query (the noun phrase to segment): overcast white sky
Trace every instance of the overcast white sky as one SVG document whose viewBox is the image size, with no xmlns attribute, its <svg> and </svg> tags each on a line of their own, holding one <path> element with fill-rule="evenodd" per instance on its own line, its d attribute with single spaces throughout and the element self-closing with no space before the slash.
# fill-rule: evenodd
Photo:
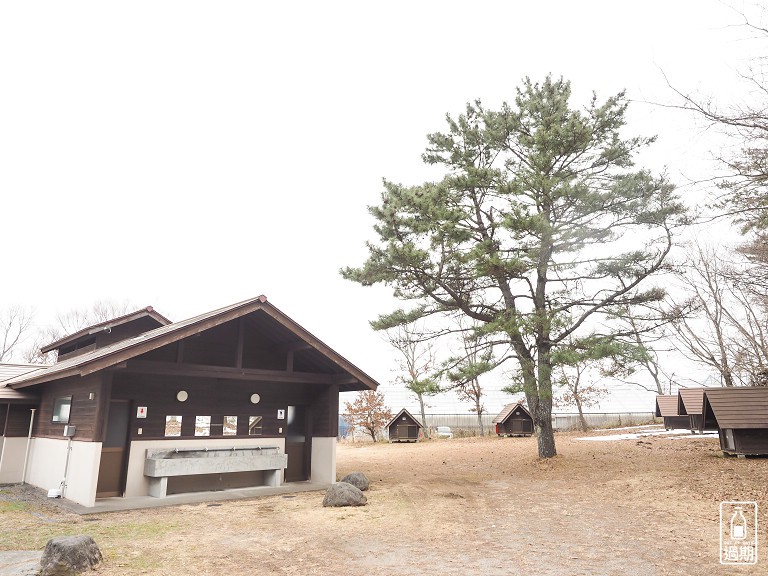
<svg viewBox="0 0 768 576">
<path fill-rule="evenodd" d="M 60 312 L 105 298 L 153 307 L 175 321 L 260 294 L 379 381 L 396 411 L 408 401 L 390 388 L 393 353 L 368 326 L 368 320 L 394 307 L 387 288 L 364 289 L 339 277 L 341 266 L 362 264 L 372 232 L 366 206 L 379 202 L 382 177 L 412 185 L 440 176 L 420 164 L 426 134 L 443 129 L 445 112 L 459 114 L 467 101 L 477 98 L 492 106 L 511 99 L 523 75 L 538 80 L 550 73 L 572 80 L 577 101 L 596 91 L 601 100 L 624 88 L 636 103 L 630 108 L 630 131 L 660 137 L 644 162 L 658 171 L 664 167 L 679 185 L 712 172 L 712 135 L 684 114 L 644 103 L 674 101 L 661 71 L 679 88 L 728 100 L 743 98 L 735 76 L 757 50 L 732 7 L 753 14 L 752 6 L 711 0 L 622 2 L 609 1 L 469 2 L 157 2 L 5 2 L 0 5 L 0 210 L 0 307 L 17 304 L 35 307 L 40 325 Z M 492 413 L 512 399 L 494 393 L 485 404 Z M 456 411 L 460 407 L 449 397 L 433 411 Z M 651 409 L 644 400 L 615 408 Z M 693 203 L 703 189 L 683 186 Z"/>
</svg>

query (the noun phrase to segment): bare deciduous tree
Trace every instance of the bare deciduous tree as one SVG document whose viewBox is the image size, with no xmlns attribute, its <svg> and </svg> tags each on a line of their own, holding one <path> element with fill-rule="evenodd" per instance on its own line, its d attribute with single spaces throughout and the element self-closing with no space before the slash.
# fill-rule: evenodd
<svg viewBox="0 0 768 576">
<path fill-rule="evenodd" d="M 386 339 L 400 354 L 400 361 L 399 368 L 403 373 L 396 378 L 398 382 L 415 395 L 419 403 L 422 425 L 428 430 L 426 421 L 425 398 L 439 393 L 440 389 L 436 375 L 436 360 L 433 341 L 419 328 L 414 325 L 402 325 L 386 331 Z"/>
<path fill-rule="evenodd" d="M 34 314 L 29 310 L 19 305 L 15 305 L 0 311 L 0 361 L 8 361 L 17 356 L 22 344 L 29 336 L 31 331 Z"/>
<path fill-rule="evenodd" d="M 66 312 L 58 314 L 53 324 L 38 331 L 31 343 L 24 352 L 24 357 L 27 362 L 34 363 L 52 363 L 56 360 L 55 352 L 41 353 L 41 348 L 66 336 L 75 333 L 84 328 L 123 316 L 136 308 L 129 301 L 118 302 L 107 299 L 94 302 L 90 307 L 74 308 Z"/>
<path fill-rule="evenodd" d="M 491 371 L 499 365 L 499 361 L 494 358 L 494 343 L 483 333 L 482 328 L 478 323 L 474 323 L 467 327 L 466 320 L 459 318 L 458 321 L 460 329 L 459 336 L 463 350 L 459 357 L 453 358 L 446 363 L 444 371 L 450 385 L 456 392 L 460 400 L 470 402 L 472 406 L 470 410 L 476 413 L 480 435 L 484 436 L 485 432 L 482 417 L 486 410 L 483 403 L 484 391 L 480 382 L 480 377 Z"/>
<path fill-rule="evenodd" d="M 578 412 L 580 425 L 583 431 L 587 431 L 589 427 L 584 416 L 584 408 L 590 408 L 598 405 L 601 399 L 608 395 L 608 390 L 594 383 L 590 384 L 583 381 L 588 369 L 586 362 L 578 362 L 567 368 L 563 366 L 559 367 L 560 376 L 555 383 L 564 390 L 562 395 L 554 401 L 556 406 L 575 406 Z"/>
<path fill-rule="evenodd" d="M 749 278 L 743 267 L 727 261 L 715 251 L 696 244 L 691 252 L 689 265 L 680 278 L 687 292 L 687 300 L 674 306 L 677 317 L 672 323 L 679 350 L 689 358 L 716 370 L 720 374 L 723 386 L 748 385 L 753 378 L 768 367 L 768 337 L 765 326 L 768 318 L 765 302 L 758 300 L 750 289 Z M 681 307 L 689 308 L 693 313 L 678 314 Z"/>
</svg>

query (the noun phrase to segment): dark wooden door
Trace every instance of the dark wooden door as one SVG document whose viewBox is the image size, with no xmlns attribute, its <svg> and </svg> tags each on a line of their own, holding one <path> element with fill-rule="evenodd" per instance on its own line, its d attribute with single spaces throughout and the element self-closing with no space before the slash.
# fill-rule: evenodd
<svg viewBox="0 0 768 576">
<path fill-rule="evenodd" d="M 308 480 L 310 476 L 311 464 L 311 437 L 309 431 L 309 417 L 308 410 L 303 406 L 289 406 L 287 412 L 287 428 L 285 452 L 288 457 L 288 463 L 285 473 L 285 482 L 292 482 Z"/>
<path fill-rule="evenodd" d="M 105 497 L 122 496 L 125 486 L 125 478 L 131 407 L 129 401 L 111 401 L 108 414 L 106 435 L 103 442 L 97 487 L 97 497 Z"/>
<path fill-rule="evenodd" d="M 524 420 L 520 419 L 518 420 L 512 420 L 511 423 L 512 423 L 511 432 L 514 434 L 532 433 L 532 423 L 528 420 Z"/>
</svg>

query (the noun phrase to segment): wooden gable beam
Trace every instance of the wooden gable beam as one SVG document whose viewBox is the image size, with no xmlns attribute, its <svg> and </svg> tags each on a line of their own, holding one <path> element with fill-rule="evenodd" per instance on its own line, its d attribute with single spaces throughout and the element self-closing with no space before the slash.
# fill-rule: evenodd
<svg viewBox="0 0 768 576">
<path fill-rule="evenodd" d="M 292 372 L 277 370 L 249 369 L 204 365 L 182 364 L 175 364 L 164 362 L 131 360 L 126 363 L 125 372 L 161 375 L 171 375 L 189 377 L 214 378 L 271 382 L 322 384 L 351 384 L 358 380 L 347 381 L 348 375 Z"/>
</svg>

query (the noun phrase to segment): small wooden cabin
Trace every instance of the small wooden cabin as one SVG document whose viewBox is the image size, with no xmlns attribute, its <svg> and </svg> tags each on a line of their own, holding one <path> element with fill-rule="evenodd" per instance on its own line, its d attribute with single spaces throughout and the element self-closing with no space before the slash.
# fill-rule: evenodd
<svg viewBox="0 0 768 576">
<path fill-rule="evenodd" d="M 729 388 L 707 388 L 704 395 L 704 420 L 714 419 L 717 423 L 721 448 L 725 454 L 740 455 L 768 455 L 768 387 L 745 387 Z"/>
<path fill-rule="evenodd" d="M 702 433 L 709 430 L 717 430 L 717 423 L 713 416 L 705 420 L 704 413 L 704 395 L 706 388 L 699 387 L 693 388 L 680 388 L 678 392 L 678 414 L 688 416 L 689 420 L 688 426 L 692 433 Z"/>
<path fill-rule="evenodd" d="M 685 429 L 689 428 L 690 420 L 687 415 L 680 415 L 678 411 L 678 394 L 674 395 L 657 395 L 656 400 L 655 416 L 663 418 L 665 429 L 669 430 L 676 429 Z"/>
<path fill-rule="evenodd" d="M 419 433 L 423 426 L 420 422 L 409 413 L 406 409 L 402 409 L 389 423 L 387 426 L 390 442 L 417 442 L 419 438 Z"/>
<path fill-rule="evenodd" d="M 530 413 L 520 402 L 506 405 L 492 422 L 495 426 L 496 433 L 500 436 L 531 436 L 534 430 L 533 419 Z"/>
<path fill-rule="evenodd" d="M 294 482 L 329 484 L 335 481 L 339 392 L 377 389 L 378 383 L 268 302 L 264 295 L 173 323 L 149 308 L 79 331 L 42 349 L 59 352 L 55 365 L 0 370 L 11 376 L 0 381 L 0 429 L 5 429 L 0 465 L 0 482 L 25 482 L 44 489 L 60 488 L 62 497 L 92 508 L 97 498 L 149 496 L 160 497 L 176 493 L 278 485 Z"/>
</svg>

